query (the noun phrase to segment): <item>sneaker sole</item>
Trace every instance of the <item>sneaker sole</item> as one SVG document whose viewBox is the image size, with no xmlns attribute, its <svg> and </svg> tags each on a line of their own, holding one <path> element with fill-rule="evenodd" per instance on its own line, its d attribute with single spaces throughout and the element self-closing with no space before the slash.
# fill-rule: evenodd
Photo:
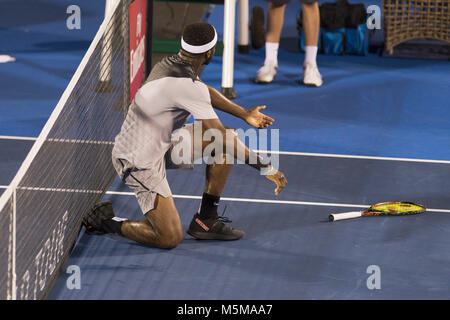
<svg viewBox="0 0 450 320">
<path fill-rule="evenodd" d="M 317 85 L 312 83 L 308 83 L 302 82 L 303 85 L 310 87 L 319 87 L 323 85 L 321 84 L 322 85 Z"/>
<path fill-rule="evenodd" d="M 259 80 L 256 78 L 254 78 L 254 83 L 261 84 L 268 84 L 272 83 L 275 80 L 276 74 L 273 79 L 270 81 Z"/>
<path fill-rule="evenodd" d="M 271 81 L 264 81 L 256 80 L 255 78 L 254 83 L 259 84 L 269 84 L 273 82 L 273 80 Z"/>
<path fill-rule="evenodd" d="M 186 232 L 193 237 L 199 240 L 223 240 L 228 241 L 237 240 L 241 239 L 244 235 L 243 233 L 241 236 L 219 234 L 207 232 L 193 232 L 189 230 Z"/>
</svg>

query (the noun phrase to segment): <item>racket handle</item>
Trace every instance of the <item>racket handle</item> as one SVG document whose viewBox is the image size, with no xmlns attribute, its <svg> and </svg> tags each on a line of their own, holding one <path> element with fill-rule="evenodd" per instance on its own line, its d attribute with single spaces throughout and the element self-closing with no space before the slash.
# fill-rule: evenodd
<svg viewBox="0 0 450 320">
<path fill-rule="evenodd" d="M 337 214 L 331 214 L 329 217 L 329 221 L 334 221 L 348 219 L 361 217 L 362 216 L 362 212 L 358 211 L 353 211 L 355 212 L 349 212 Z"/>
</svg>

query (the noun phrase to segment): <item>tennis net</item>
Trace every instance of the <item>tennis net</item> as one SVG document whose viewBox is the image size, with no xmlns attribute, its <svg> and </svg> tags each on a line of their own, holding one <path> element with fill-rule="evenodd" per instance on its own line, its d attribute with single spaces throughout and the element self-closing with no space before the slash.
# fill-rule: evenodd
<svg viewBox="0 0 450 320">
<path fill-rule="evenodd" d="M 0 199 L 0 299 L 42 299 L 46 297 L 78 237 L 81 226 L 82 217 L 94 204 L 100 200 L 116 174 L 111 163 L 111 153 L 115 136 L 120 130 L 130 99 L 129 8 L 132 0 L 108 1 L 105 18 L 69 84 L 13 180 Z"/>
</svg>

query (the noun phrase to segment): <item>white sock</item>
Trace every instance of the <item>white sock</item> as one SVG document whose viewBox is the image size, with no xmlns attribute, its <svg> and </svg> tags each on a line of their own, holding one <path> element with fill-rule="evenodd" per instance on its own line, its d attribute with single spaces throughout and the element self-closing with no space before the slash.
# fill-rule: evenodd
<svg viewBox="0 0 450 320">
<path fill-rule="evenodd" d="M 266 42 L 265 45 L 265 55 L 266 55 L 264 64 L 267 64 L 268 62 L 273 63 L 276 65 L 278 64 L 277 57 L 278 53 L 279 43 L 271 42 Z"/>
<path fill-rule="evenodd" d="M 314 66 L 316 66 L 317 65 L 316 60 L 318 48 L 317 46 L 305 46 L 305 56 L 304 60 L 303 65 L 304 66 L 308 63 Z"/>
</svg>

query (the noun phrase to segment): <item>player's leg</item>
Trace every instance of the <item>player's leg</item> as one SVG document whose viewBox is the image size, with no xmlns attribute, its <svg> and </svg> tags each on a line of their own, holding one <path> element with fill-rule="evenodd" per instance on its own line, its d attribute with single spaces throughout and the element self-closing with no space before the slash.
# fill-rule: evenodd
<svg viewBox="0 0 450 320">
<path fill-rule="evenodd" d="M 202 201 L 199 212 L 200 216 L 204 218 L 216 217 L 218 204 L 229 173 L 232 166 L 231 164 L 212 164 L 206 166 L 206 176 L 204 189 L 203 194 Z"/>
<path fill-rule="evenodd" d="M 231 169 L 232 165 L 225 162 L 221 164 L 217 163 L 211 164 L 207 164 L 206 168 L 206 172 L 205 184 L 201 204 L 199 210 L 194 216 L 187 231 L 192 236 L 198 239 L 234 240 L 239 239 L 244 236 L 244 232 L 224 224 L 224 222 L 232 222 L 224 218 L 220 218 L 217 211 L 221 195 Z M 209 142 L 202 141 L 202 153 L 209 144 Z M 225 128 L 230 130 L 231 128 Z"/>
<path fill-rule="evenodd" d="M 278 44 L 280 40 L 282 29 L 284 22 L 284 14 L 286 6 L 286 1 L 277 1 L 280 3 L 274 2 L 270 2 L 268 7 L 267 20 L 266 43 L 274 43 Z"/>
<path fill-rule="evenodd" d="M 318 48 L 318 44 L 320 25 L 320 14 L 317 0 L 301 0 L 302 6 L 302 21 L 305 39 L 305 56 L 303 64 L 303 80 L 304 84 L 314 86 L 322 86 L 322 78 L 318 70 L 316 59 Z"/>
<path fill-rule="evenodd" d="M 97 205 L 84 217 L 83 222 L 88 232 L 113 233 L 121 235 L 127 238 L 148 246 L 168 249 L 176 247 L 182 239 L 183 234 L 181 222 L 171 194 L 170 188 L 165 177 L 165 173 L 157 169 L 165 166 L 163 162 L 153 168 L 138 170 L 132 166 L 129 162 L 123 159 L 117 159 L 113 158 L 112 162 L 119 176 L 125 184 L 133 190 L 135 194 L 141 209 L 145 214 L 145 219 L 137 221 L 128 220 L 115 217 L 111 202 L 107 201 Z"/>
<path fill-rule="evenodd" d="M 118 234 L 136 242 L 149 246 L 166 249 L 170 249 L 176 247 L 182 239 L 183 235 L 182 227 L 179 216 L 172 197 L 170 196 L 166 197 L 148 192 L 146 196 L 154 198 L 153 203 L 153 209 L 149 210 L 145 215 L 146 219 L 135 221 L 115 217 L 112 206 L 110 201 L 103 202 L 95 206 L 87 216 L 82 220 L 89 234 L 90 233 L 111 234 Z M 140 193 L 138 197 L 146 197 Z"/>
<path fill-rule="evenodd" d="M 265 51 L 265 58 L 264 65 L 258 71 L 255 80 L 258 83 L 268 83 L 272 82 L 276 74 L 278 63 L 278 48 L 284 21 L 284 15 L 286 4 L 290 0 L 276 0 L 270 2 L 268 6 Z"/>
<path fill-rule="evenodd" d="M 166 198 L 158 194 L 155 200 L 154 208 L 145 214 L 146 219 L 138 221 L 123 221 L 121 228 L 121 234 L 127 238 L 148 246 L 168 249 L 176 247 L 181 241 L 183 236 L 183 232 L 180 219 L 172 197 L 171 196 Z"/>
</svg>

